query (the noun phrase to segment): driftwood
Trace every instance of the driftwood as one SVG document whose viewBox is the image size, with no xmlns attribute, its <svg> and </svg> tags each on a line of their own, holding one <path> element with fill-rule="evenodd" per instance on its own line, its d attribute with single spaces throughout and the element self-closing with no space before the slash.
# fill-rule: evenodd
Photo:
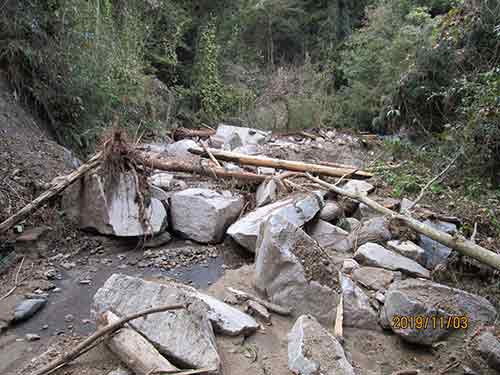
<svg viewBox="0 0 500 375">
<path fill-rule="evenodd" d="M 290 170 L 291 171 L 315 173 L 327 176 L 340 177 L 351 174 L 349 178 L 356 179 L 365 179 L 373 177 L 371 173 L 359 170 L 334 167 L 318 164 L 305 163 L 298 161 L 294 161 L 257 156 L 253 156 L 214 149 L 209 149 L 213 156 L 220 160 L 233 161 L 243 165 L 247 165 L 267 167 Z M 198 155 L 203 155 L 207 153 L 201 148 L 192 148 L 188 151 Z"/>
<path fill-rule="evenodd" d="M 243 301 L 252 300 L 259 303 L 265 307 L 269 310 L 277 314 L 286 316 L 291 314 L 291 310 L 289 309 L 275 304 L 264 300 L 258 297 L 248 293 L 229 287 L 227 289 L 236 296 L 237 299 Z"/>
<path fill-rule="evenodd" d="M 142 156 L 138 156 L 137 160 L 144 165 L 151 168 L 168 171 L 177 172 L 195 173 L 212 177 L 216 176 L 221 178 L 232 179 L 232 178 L 248 182 L 259 183 L 266 180 L 268 177 L 248 172 L 236 172 L 228 171 L 223 168 L 213 167 L 208 167 L 190 162 L 175 160 L 153 158 L 149 158 Z"/>
<path fill-rule="evenodd" d="M 480 246 L 469 240 L 459 237 L 450 235 L 442 231 L 433 228 L 409 216 L 400 214 L 385 207 L 369 198 L 366 194 L 356 193 L 352 193 L 320 179 L 307 174 L 307 177 L 318 184 L 338 194 L 343 195 L 363 203 L 376 211 L 388 216 L 389 218 L 401 221 L 410 228 L 446 246 L 456 250 L 462 254 L 468 256 L 494 268 L 500 270 L 500 255 Z"/>
<path fill-rule="evenodd" d="M 3 233 L 22 220 L 30 213 L 42 206 L 46 201 L 60 193 L 66 188 L 85 174 L 99 165 L 101 153 L 98 153 L 87 162 L 79 167 L 79 168 L 68 175 L 54 179 L 50 188 L 16 213 L 0 224 L 0 233 Z"/>
<path fill-rule="evenodd" d="M 176 128 L 172 133 L 172 135 L 175 141 L 177 141 L 188 138 L 197 138 L 195 137 L 203 138 L 207 138 L 211 136 L 216 134 L 216 131 L 213 129 L 196 129 L 180 128 Z"/>
<path fill-rule="evenodd" d="M 97 340 L 100 340 L 118 330 L 125 324 L 132 320 L 152 314 L 173 310 L 177 310 L 186 308 L 186 305 L 172 305 L 153 308 L 140 312 L 124 317 L 117 321 L 98 330 L 74 348 L 69 351 L 52 362 L 33 372 L 31 375 L 46 375 L 63 366 L 77 358 L 86 352 L 88 348 L 94 346 Z"/>
<path fill-rule="evenodd" d="M 163 373 L 167 372 L 174 373 L 180 371 L 165 358 L 158 351 L 153 345 L 140 334 L 132 328 L 123 327 L 112 335 L 106 342 L 110 350 L 130 369 L 137 375 L 150 375 L 155 372 Z M 103 324 L 98 327 L 99 329 L 103 328 L 107 325 L 118 322 L 121 319 L 111 311 L 107 311 L 104 315 Z"/>
<path fill-rule="evenodd" d="M 337 306 L 335 323 L 334 328 L 334 336 L 337 338 L 343 338 L 343 296 L 341 293 L 339 302 Z"/>
</svg>

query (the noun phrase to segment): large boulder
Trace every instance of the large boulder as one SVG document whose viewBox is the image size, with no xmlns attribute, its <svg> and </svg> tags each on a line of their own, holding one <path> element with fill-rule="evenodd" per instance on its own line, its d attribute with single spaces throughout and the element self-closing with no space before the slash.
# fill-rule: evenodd
<svg viewBox="0 0 500 375">
<path fill-rule="evenodd" d="M 217 350 L 213 329 L 207 317 L 208 313 L 208 307 L 203 301 L 195 297 L 192 292 L 179 284 L 171 283 L 165 285 L 119 274 L 114 274 L 105 283 L 94 296 L 93 311 L 95 315 L 99 316 L 108 310 L 124 316 L 153 307 L 168 305 L 189 304 L 189 308 L 150 315 L 146 318 L 142 318 L 131 321 L 129 324 L 152 343 L 159 351 L 176 364 L 181 364 L 193 368 L 219 368 L 221 363 Z"/>
<path fill-rule="evenodd" d="M 308 232 L 311 237 L 317 241 L 320 246 L 325 247 L 333 246 L 337 243 L 344 240 L 348 237 L 348 232 L 326 221 L 322 220 L 318 220 L 317 222 L 311 223 L 310 228 L 308 228 Z"/>
<path fill-rule="evenodd" d="M 406 257 L 411 259 L 424 266 L 426 265 L 426 254 L 425 250 L 411 241 L 405 241 L 396 240 L 392 241 L 388 241 L 386 246 L 390 249 Z"/>
<path fill-rule="evenodd" d="M 302 315 L 297 320 L 292 329 L 288 335 L 288 367 L 293 373 L 303 375 L 354 375 L 355 373 L 352 366 L 346 358 L 343 348 L 336 338 L 330 333 L 313 317 L 309 315 Z"/>
<path fill-rule="evenodd" d="M 355 254 L 354 259 L 363 265 L 383 268 L 395 271 L 400 271 L 406 274 L 426 278 L 430 278 L 430 272 L 426 269 L 416 262 L 399 254 L 386 249 L 378 244 L 370 243 L 366 243 L 358 248 Z"/>
<path fill-rule="evenodd" d="M 272 203 L 259 208 L 247 214 L 229 227 L 227 233 L 230 237 L 250 252 L 255 252 L 257 239 L 261 226 L 270 216 L 277 215 L 285 217 L 287 221 L 298 226 L 302 226 L 314 217 L 324 205 L 323 196 L 321 192 L 315 192 L 308 194 L 302 194 Z"/>
<path fill-rule="evenodd" d="M 236 220 L 242 209 L 244 204 L 244 199 L 240 196 L 234 196 L 227 192 L 223 194 L 207 189 L 193 188 L 178 192 L 172 195 L 170 201 L 170 207 L 171 223 L 172 229 L 185 237 L 201 243 L 214 243 L 221 242 L 224 236 L 226 229 Z"/>
<path fill-rule="evenodd" d="M 359 246 L 369 242 L 384 242 L 392 238 L 392 234 L 389 227 L 389 221 L 383 217 L 376 217 L 366 221 L 358 225 L 356 222 L 352 222 L 354 226 L 346 238 L 331 245 L 331 249 L 340 252 L 350 252 L 355 246 Z M 346 219 L 342 219 L 341 226 Z"/>
<path fill-rule="evenodd" d="M 343 324 L 347 327 L 353 327 L 374 330 L 379 328 L 378 321 L 378 315 L 371 305 L 368 297 L 361 288 L 356 285 L 349 277 L 342 275 L 341 278 L 341 284 L 343 307 Z"/>
<path fill-rule="evenodd" d="M 359 283 L 365 287 L 372 290 L 378 291 L 378 290 L 387 288 L 395 279 L 395 272 L 387 270 L 382 268 L 372 267 L 361 267 L 354 270 L 352 274 L 353 280 Z"/>
<path fill-rule="evenodd" d="M 224 124 L 220 124 L 217 129 L 216 133 L 215 138 L 223 140 L 224 148 L 229 150 L 233 150 L 241 146 L 256 145 L 262 144 L 266 142 L 270 135 L 270 132 L 254 129 L 243 127 L 238 127 Z"/>
<path fill-rule="evenodd" d="M 320 212 L 319 217 L 320 219 L 328 222 L 336 220 L 340 218 L 344 215 L 344 211 L 343 207 L 336 202 L 331 200 L 330 200 L 325 203 L 325 205 L 323 208 Z"/>
<path fill-rule="evenodd" d="M 459 329 L 463 330 L 472 327 L 475 323 L 480 322 L 485 325 L 494 323 L 497 316 L 497 312 L 490 302 L 484 298 L 464 291 L 426 280 L 418 279 L 408 279 L 392 284 L 385 295 L 385 302 L 381 313 L 390 326 L 392 330 L 406 341 L 424 345 L 430 345 L 442 338 L 453 330 Z"/>
<path fill-rule="evenodd" d="M 425 251 L 425 264 L 426 268 L 430 269 L 434 269 L 437 265 L 441 264 L 446 263 L 447 259 L 451 253 L 452 249 L 424 235 L 419 235 L 419 244 Z M 455 224 L 437 220 L 428 220 L 423 223 L 435 229 L 440 230 L 446 233 L 453 235 L 458 230 Z"/>
<path fill-rule="evenodd" d="M 279 215 L 272 215 L 262 227 L 257 246 L 257 255 L 255 265 L 255 284 L 257 289 L 268 297 L 272 302 L 292 309 L 295 315 L 309 313 L 326 325 L 332 324 L 334 320 L 338 296 L 335 290 L 338 286 L 337 273 L 330 259 L 311 237 L 306 234 L 301 228 Z"/>
<path fill-rule="evenodd" d="M 146 234 L 153 235 L 163 232 L 167 224 L 167 213 L 160 200 L 153 198 L 144 201 L 144 211 L 137 200 L 137 191 L 135 178 L 132 174 L 126 173 L 121 174 L 111 181 L 104 178 L 98 171 L 87 175 L 69 189 L 63 199 L 63 207 L 69 216 L 75 218 L 82 229 L 91 229 L 103 234 L 123 237 L 142 236 Z M 143 210 L 143 220 L 139 217 Z"/>
</svg>

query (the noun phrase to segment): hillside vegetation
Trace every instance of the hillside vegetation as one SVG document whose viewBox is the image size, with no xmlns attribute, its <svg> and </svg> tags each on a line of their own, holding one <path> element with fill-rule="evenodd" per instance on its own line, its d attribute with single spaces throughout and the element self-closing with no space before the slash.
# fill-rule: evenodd
<svg viewBox="0 0 500 375">
<path fill-rule="evenodd" d="M 192 127 L 224 121 L 284 131 L 296 128 L 331 127 L 399 135 L 396 147 L 406 140 L 415 141 L 444 156 L 461 151 L 459 164 L 489 178 L 494 187 L 500 185 L 500 2 L 496 0 L 363 0 L 359 1 L 267 0 L 46 0 L 7 0 L 2 4 L 0 28 L 0 68 L 5 71 L 17 95 L 38 112 L 59 142 L 86 152 L 92 150 L 99 136 L 109 125 L 114 114 L 138 136 L 163 133 L 176 126 Z"/>
</svg>

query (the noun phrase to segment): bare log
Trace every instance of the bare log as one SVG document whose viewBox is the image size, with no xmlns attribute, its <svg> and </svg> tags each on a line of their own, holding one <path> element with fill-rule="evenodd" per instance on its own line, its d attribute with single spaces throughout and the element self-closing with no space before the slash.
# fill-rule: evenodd
<svg viewBox="0 0 500 375">
<path fill-rule="evenodd" d="M 259 303 L 264 306 L 269 310 L 277 314 L 286 316 L 291 314 L 291 310 L 287 308 L 271 303 L 251 294 L 229 287 L 230 288 L 226 288 L 235 295 L 239 300 L 243 301 L 252 300 Z"/>
<path fill-rule="evenodd" d="M 196 129 L 180 128 L 176 128 L 172 133 L 174 140 L 177 141 L 188 138 L 197 138 L 195 137 L 204 138 L 208 138 L 211 136 L 216 134 L 216 131 L 213 129 Z"/>
<path fill-rule="evenodd" d="M 238 172 L 228 171 L 223 168 L 213 167 L 206 167 L 192 162 L 188 162 L 177 160 L 173 160 L 153 158 L 147 158 L 143 156 L 138 156 L 137 160 L 144 165 L 156 169 L 168 171 L 178 172 L 195 173 L 212 177 L 215 176 L 228 179 L 232 179 L 232 178 L 245 181 L 251 183 L 259 183 L 266 180 L 267 177 L 263 175 L 259 175 L 248 172 Z"/>
<path fill-rule="evenodd" d="M 341 293 L 339 302 L 337 306 L 336 316 L 334 328 L 334 336 L 338 338 L 343 338 L 343 296 Z M 339 278 L 340 280 L 340 276 L 339 274 Z"/>
<path fill-rule="evenodd" d="M 81 355 L 86 352 L 86 349 L 93 345 L 98 340 L 114 332 L 130 321 L 147 315 L 173 310 L 177 310 L 186 308 L 186 305 L 172 305 L 153 308 L 140 312 L 124 317 L 117 321 L 98 330 L 70 351 L 38 370 L 34 371 L 31 375 L 44 375 L 48 374 L 79 357 Z"/>
<path fill-rule="evenodd" d="M 322 175 L 337 177 L 340 177 L 351 174 L 350 178 L 357 179 L 365 179 L 373 177 L 371 173 L 364 171 L 353 169 L 349 169 L 337 167 L 333 167 L 320 164 L 314 164 L 288 160 L 271 158 L 259 156 L 253 156 L 214 149 L 209 149 L 215 158 L 221 160 L 238 162 L 239 164 L 246 165 L 269 167 L 293 171 L 315 173 Z M 188 150 L 194 154 L 201 155 L 207 154 L 202 148 L 192 148 Z"/>
<path fill-rule="evenodd" d="M 385 207 L 369 198 L 366 194 L 352 193 L 324 181 L 307 173 L 308 178 L 322 186 L 338 194 L 343 195 L 363 203 L 375 210 L 387 216 L 392 219 L 399 220 L 412 229 L 446 246 L 456 250 L 462 254 L 468 256 L 494 268 L 500 270 L 500 255 L 494 252 L 482 247 L 467 239 L 456 236 L 452 236 L 442 231 L 433 228 L 409 216 L 400 214 Z"/>
<path fill-rule="evenodd" d="M 181 371 L 164 358 L 152 344 L 136 331 L 132 328 L 122 327 L 106 341 L 108 348 L 137 375 L 149 375 L 154 372 L 159 372 L 163 373 L 168 372 L 173 373 Z M 102 328 L 108 325 L 118 322 L 121 319 L 111 311 L 107 311 L 104 315 L 103 324 L 98 328 Z"/>
<path fill-rule="evenodd" d="M 99 165 L 101 153 L 98 153 L 87 162 L 79 167 L 79 168 L 68 175 L 55 178 L 51 184 L 51 187 L 23 208 L 0 224 L 0 233 L 3 233 L 22 220 L 30 213 L 41 207 L 46 201 L 60 193 L 66 188 L 85 174 Z"/>
</svg>

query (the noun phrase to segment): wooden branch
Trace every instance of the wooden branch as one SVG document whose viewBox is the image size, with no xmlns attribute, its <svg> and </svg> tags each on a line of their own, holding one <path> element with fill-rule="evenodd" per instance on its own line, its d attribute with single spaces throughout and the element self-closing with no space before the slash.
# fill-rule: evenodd
<svg viewBox="0 0 500 375">
<path fill-rule="evenodd" d="M 238 299 L 242 301 L 253 300 L 259 303 L 264 306 L 269 310 L 278 314 L 286 316 L 291 314 L 291 310 L 287 308 L 271 303 L 251 294 L 229 287 L 227 289 L 235 295 Z"/>
<path fill-rule="evenodd" d="M 456 161 L 458 158 L 462 153 L 460 150 L 453 159 L 447 166 L 446 168 L 442 170 L 439 174 L 429 181 L 421 190 L 421 191 L 418 196 L 410 205 L 404 212 L 408 212 L 412 210 L 415 206 L 423 197 L 426 191 L 432 184 L 443 176 L 452 166 Z"/>
<path fill-rule="evenodd" d="M 336 316 L 334 330 L 334 336 L 337 338 L 343 338 L 343 296 L 341 293 L 340 298 L 340 300 L 337 306 Z"/>
<path fill-rule="evenodd" d="M 290 170 L 291 171 L 316 173 L 322 175 L 337 177 L 342 177 L 347 173 L 352 172 L 351 178 L 358 179 L 365 179 L 370 178 L 374 175 L 365 171 L 335 167 L 325 166 L 327 165 L 305 163 L 298 161 L 291 161 L 282 159 L 278 159 L 259 156 L 254 156 L 214 149 L 209 149 L 212 154 L 219 160 L 232 161 L 245 165 L 259 166 Z M 192 148 L 188 150 L 193 154 L 204 155 L 205 151 L 200 148 Z"/>
<path fill-rule="evenodd" d="M 115 322 L 103 328 L 98 330 L 70 351 L 38 370 L 34 371 L 31 375 L 46 375 L 63 366 L 77 358 L 84 353 L 86 349 L 90 346 L 97 340 L 116 331 L 129 321 L 155 313 L 158 313 L 173 310 L 177 310 L 186 308 L 186 305 L 182 305 L 172 305 L 153 308 L 126 316 Z"/>
<path fill-rule="evenodd" d="M 433 228 L 409 216 L 397 213 L 385 207 L 369 198 L 366 194 L 352 193 L 343 189 L 326 182 L 307 173 L 308 178 L 326 188 L 338 194 L 343 195 L 363 203 L 376 211 L 389 217 L 401 221 L 410 228 L 446 246 L 456 250 L 462 254 L 473 258 L 496 269 L 500 270 L 500 255 L 482 247 L 469 240 L 455 236 L 452 236 L 442 231 Z"/>
<path fill-rule="evenodd" d="M 20 283 L 19 280 L 19 275 L 22 269 L 24 263 L 25 257 L 23 257 L 20 264 L 19 268 L 16 274 L 15 279 L 14 286 L 4 295 L 0 298 L 0 301 L 10 296 L 18 287 Z"/>
<path fill-rule="evenodd" d="M 204 138 L 208 138 L 211 136 L 216 134 L 215 130 L 210 128 L 200 129 L 176 128 L 172 133 L 173 138 L 176 142 L 177 141 L 188 138 L 197 138 L 195 137 Z"/>
<path fill-rule="evenodd" d="M 161 170 L 177 172 L 196 173 L 211 177 L 215 177 L 213 176 L 229 179 L 235 179 L 242 180 L 249 183 L 259 183 L 266 180 L 267 177 L 263 175 L 259 175 L 248 172 L 237 172 L 227 171 L 223 168 L 211 167 L 213 168 L 206 167 L 192 162 L 188 162 L 177 160 L 150 158 L 145 157 L 141 155 L 137 155 L 137 161 L 148 167 Z"/>
<path fill-rule="evenodd" d="M 202 142 L 201 143 L 204 150 L 208 155 L 209 157 L 214 163 L 218 168 L 222 168 L 222 166 L 219 162 L 213 155 L 208 148 L 207 145 Z"/>
<path fill-rule="evenodd" d="M 22 220 L 30 213 L 41 207 L 46 201 L 60 193 L 70 185 L 91 170 L 98 166 L 100 161 L 101 153 L 98 153 L 87 162 L 79 167 L 79 168 L 68 175 L 54 179 L 50 188 L 16 213 L 0 224 L 0 233 L 3 233 Z"/>
</svg>

